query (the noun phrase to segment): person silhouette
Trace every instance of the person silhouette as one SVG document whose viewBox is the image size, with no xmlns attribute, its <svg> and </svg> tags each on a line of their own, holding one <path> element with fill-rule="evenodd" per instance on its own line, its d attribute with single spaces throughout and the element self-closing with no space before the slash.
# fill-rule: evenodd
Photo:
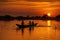
<svg viewBox="0 0 60 40">
<path fill-rule="evenodd" d="M 34 22 L 32 20 L 32 26 L 34 26 Z"/>
<path fill-rule="evenodd" d="M 23 29 L 24 26 L 24 20 L 22 18 L 22 20 L 21 24 Z"/>
<path fill-rule="evenodd" d="M 29 23 L 30 27 L 32 24 L 30 20 Z"/>
</svg>

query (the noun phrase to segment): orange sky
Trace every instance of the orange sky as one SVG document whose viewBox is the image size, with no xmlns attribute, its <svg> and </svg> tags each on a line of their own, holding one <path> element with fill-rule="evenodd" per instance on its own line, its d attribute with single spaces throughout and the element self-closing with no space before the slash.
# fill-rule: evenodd
<svg viewBox="0 0 60 40">
<path fill-rule="evenodd" d="M 60 2 L 37 2 L 25 1 L 24 0 L 22 1 L 10 2 L 0 2 L 0 15 L 4 15 L 8 14 L 13 15 L 24 15 L 22 16 L 31 15 L 41 15 L 46 14 L 50 12 L 52 16 L 56 16 L 56 15 L 60 14 Z"/>
<path fill-rule="evenodd" d="M 12 1 L 27 1 L 38 2 L 56 2 L 60 1 L 60 0 L 0 0 L 1 2 Z"/>
</svg>

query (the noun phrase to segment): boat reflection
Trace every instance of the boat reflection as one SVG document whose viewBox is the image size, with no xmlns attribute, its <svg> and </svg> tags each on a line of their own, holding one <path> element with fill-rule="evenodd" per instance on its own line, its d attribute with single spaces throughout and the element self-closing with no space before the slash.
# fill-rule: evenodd
<svg viewBox="0 0 60 40">
<path fill-rule="evenodd" d="M 40 26 L 36 25 L 38 26 L 34 25 L 37 23 L 35 23 L 32 21 L 33 22 L 29 21 L 29 25 L 27 26 L 28 25 L 24 25 L 24 21 L 23 19 L 20 26 L 20 24 L 16 24 L 17 28 L 18 26 L 17 30 L 21 30 L 22 36 L 24 34 L 25 28 L 28 28 L 29 32 L 30 35 L 32 30 L 33 32 L 34 30 L 34 28 L 37 27 L 47 27 L 48 32 L 49 30 L 51 25 L 51 21 L 49 20 L 47 21 L 47 25 L 38 25 Z"/>
<path fill-rule="evenodd" d="M 34 31 L 34 27 L 28 27 L 29 33 L 31 36 L 31 32 Z M 22 36 L 24 33 L 25 28 L 18 28 L 15 30 L 19 31 L 17 30 L 21 30 Z"/>
<path fill-rule="evenodd" d="M 29 21 L 29 24 L 27 25 L 25 25 L 24 20 L 21 20 L 21 26 L 20 24 L 16 24 L 17 28 L 18 26 L 17 30 L 21 30 L 23 36 L 24 32 L 25 27 L 26 28 L 29 28 L 29 32 L 31 35 L 31 31 L 34 30 L 34 27 L 37 26 L 37 23 L 34 23 L 34 21 Z"/>
</svg>

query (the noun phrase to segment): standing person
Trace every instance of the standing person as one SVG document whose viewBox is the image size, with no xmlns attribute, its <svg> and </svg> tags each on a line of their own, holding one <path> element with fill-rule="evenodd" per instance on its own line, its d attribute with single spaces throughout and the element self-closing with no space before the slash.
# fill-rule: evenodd
<svg viewBox="0 0 60 40">
<path fill-rule="evenodd" d="M 32 20 L 32 26 L 34 26 L 34 22 Z"/>
<path fill-rule="evenodd" d="M 24 20 L 22 18 L 22 20 L 21 24 L 23 29 L 24 26 Z"/>
<path fill-rule="evenodd" d="M 23 19 L 21 24 L 24 25 L 24 21 Z"/>
<path fill-rule="evenodd" d="M 32 24 L 30 20 L 29 23 L 30 27 Z"/>
</svg>

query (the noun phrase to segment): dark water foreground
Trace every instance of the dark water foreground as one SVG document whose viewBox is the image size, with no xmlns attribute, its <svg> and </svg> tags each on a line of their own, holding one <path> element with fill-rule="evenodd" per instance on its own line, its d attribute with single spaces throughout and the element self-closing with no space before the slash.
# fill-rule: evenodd
<svg viewBox="0 0 60 40">
<path fill-rule="evenodd" d="M 21 24 L 21 21 L 13 20 L 15 21 L 0 21 L 0 40 L 60 40 L 60 22 L 58 21 L 53 21 L 55 20 L 51 21 L 51 20 L 46 21 L 38 20 L 34 20 L 35 23 L 38 23 L 38 25 L 50 26 L 52 27 L 35 27 L 31 29 L 30 28 L 26 28 L 18 30 L 17 29 L 16 23 L 17 24 Z M 24 20 L 25 24 L 29 24 L 28 23 L 29 20 L 25 20 L 25 22 Z M 55 28 L 56 25 L 57 28 Z M 32 19 L 31 21 L 33 21 Z"/>
</svg>

